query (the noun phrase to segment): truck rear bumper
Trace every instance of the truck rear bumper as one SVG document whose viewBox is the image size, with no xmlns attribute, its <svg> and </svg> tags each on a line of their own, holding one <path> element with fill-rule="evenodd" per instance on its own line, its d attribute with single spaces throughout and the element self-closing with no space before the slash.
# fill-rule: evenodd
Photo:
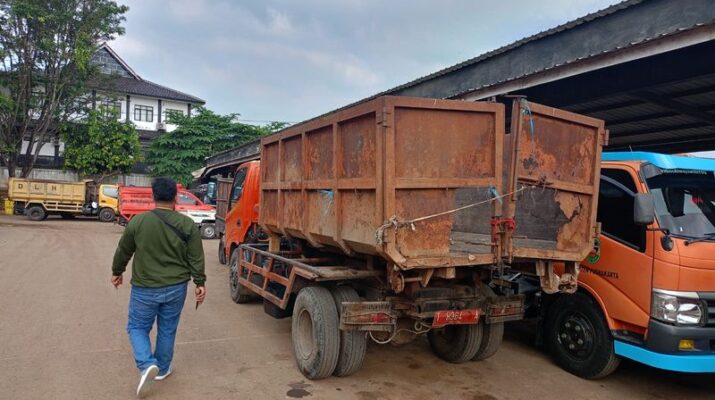
<svg viewBox="0 0 715 400">
<path fill-rule="evenodd" d="M 671 371 L 693 373 L 710 373 L 715 372 L 715 353 L 698 355 L 668 354 L 659 353 L 642 347 L 616 340 L 614 341 L 615 353 L 620 356 L 634 360 L 653 367 Z"/>
</svg>

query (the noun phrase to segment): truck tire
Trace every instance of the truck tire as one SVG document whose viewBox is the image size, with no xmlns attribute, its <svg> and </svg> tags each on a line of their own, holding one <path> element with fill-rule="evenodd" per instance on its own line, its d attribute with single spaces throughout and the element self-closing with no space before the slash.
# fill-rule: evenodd
<svg viewBox="0 0 715 400">
<path fill-rule="evenodd" d="M 434 354 L 446 361 L 452 363 L 461 363 L 473 359 L 480 347 L 482 331 L 477 323 L 469 325 L 449 325 L 442 328 L 434 329 L 430 330 L 427 334 L 429 343 Z"/>
<path fill-rule="evenodd" d="M 367 340 L 366 333 L 358 330 L 342 330 L 340 333 L 340 346 L 338 362 L 333 375 L 341 377 L 350 375 L 360 369 L 363 363 L 366 352 L 367 344 Z M 346 286 L 336 286 L 329 289 L 334 300 L 339 320 L 341 313 L 341 304 L 344 302 L 359 302 L 360 299 L 356 291 L 352 287 Z"/>
<path fill-rule="evenodd" d="M 300 289 L 295 304 L 292 319 L 292 339 L 296 363 L 301 373 L 307 378 L 313 380 L 325 378 L 331 375 L 337 366 L 340 352 L 340 337 L 338 313 L 331 293 L 326 287 L 311 286 Z"/>
<path fill-rule="evenodd" d="M 481 342 L 478 350 L 476 354 L 472 359 L 474 361 L 480 361 L 491 357 L 497 352 L 503 341 L 504 327 L 504 323 L 499 323 L 487 324 L 482 319 L 479 323 L 480 328 L 482 331 Z M 485 285 L 484 288 L 488 296 L 491 297 L 497 296 L 490 287 Z"/>
<path fill-rule="evenodd" d="M 200 228 L 200 232 L 202 239 L 213 239 L 216 235 L 216 233 L 215 224 L 211 223 L 205 223 L 207 224 L 202 224 Z"/>
<path fill-rule="evenodd" d="M 230 262 L 230 271 L 229 284 L 231 297 L 235 303 L 241 304 L 250 302 L 250 301 L 259 297 L 249 289 L 241 285 L 238 281 L 238 271 L 239 251 L 238 247 L 232 251 Z"/>
<path fill-rule="evenodd" d="M 587 379 L 596 379 L 605 377 L 614 371 L 620 363 L 620 358 L 615 354 L 613 339 L 607 324 L 598 304 L 590 297 L 582 293 L 577 294 L 560 296 L 550 307 L 546 317 L 545 325 L 547 346 L 552 356 L 558 365 L 565 370 L 577 376 Z"/>
<path fill-rule="evenodd" d="M 503 341 L 504 327 L 504 323 L 500 323 L 486 324 L 485 322 L 481 321 L 478 325 L 482 332 L 481 335 L 481 341 L 476 354 L 472 359 L 474 361 L 480 361 L 491 357 L 498 351 Z"/>
<path fill-rule="evenodd" d="M 41 221 L 46 219 L 47 218 L 47 214 L 43 207 L 38 205 L 34 205 L 26 209 L 26 214 L 29 219 L 33 221 Z"/>
<path fill-rule="evenodd" d="M 221 265 L 226 265 L 227 263 L 225 252 L 225 246 L 224 239 L 225 238 L 221 237 L 219 242 L 218 251 L 218 259 Z"/>
<path fill-rule="evenodd" d="M 115 220 L 115 213 L 113 209 L 107 207 L 100 209 L 99 216 L 99 220 L 102 222 L 111 222 Z"/>
</svg>

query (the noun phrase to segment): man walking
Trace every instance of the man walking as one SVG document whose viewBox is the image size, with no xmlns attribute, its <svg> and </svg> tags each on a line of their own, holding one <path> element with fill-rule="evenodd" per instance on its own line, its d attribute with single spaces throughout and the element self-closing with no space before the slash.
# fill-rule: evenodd
<svg viewBox="0 0 715 400">
<path fill-rule="evenodd" d="M 141 374 L 136 396 L 143 397 L 154 380 L 163 380 L 172 373 L 172 362 L 176 332 L 186 296 L 188 282 L 192 277 L 196 286 L 195 293 L 197 305 L 203 302 L 206 296 L 203 247 L 199 232 L 191 219 L 174 211 L 177 184 L 170 178 L 155 178 L 152 183 L 152 194 L 157 207 L 153 210 L 136 216 L 128 224 L 120 240 L 113 259 L 111 283 L 118 288 L 123 282 L 123 273 L 129 260 L 133 256 L 130 300 L 129 304 L 127 330 L 132 347 L 136 364 Z M 157 335 L 153 353 L 149 335 L 156 319 L 157 325 Z"/>
</svg>

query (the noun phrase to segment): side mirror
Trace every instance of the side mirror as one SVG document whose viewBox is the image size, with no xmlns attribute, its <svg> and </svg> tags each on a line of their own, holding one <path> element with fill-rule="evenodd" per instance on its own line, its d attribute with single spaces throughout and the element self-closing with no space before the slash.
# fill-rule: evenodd
<svg viewBox="0 0 715 400">
<path fill-rule="evenodd" d="M 653 223 L 655 214 L 654 205 L 654 201 L 651 193 L 636 193 L 634 199 L 634 223 L 637 225 L 649 225 Z"/>
</svg>

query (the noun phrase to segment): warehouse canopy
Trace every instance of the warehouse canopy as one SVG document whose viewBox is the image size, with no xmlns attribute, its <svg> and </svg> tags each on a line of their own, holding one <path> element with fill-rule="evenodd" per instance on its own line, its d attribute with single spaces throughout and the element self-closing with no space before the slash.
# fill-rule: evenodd
<svg viewBox="0 0 715 400">
<path fill-rule="evenodd" d="M 507 94 L 526 95 L 530 100 L 603 119 L 612 134 L 609 149 L 643 149 L 665 152 L 677 152 L 715 149 L 715 55 L 715 6 L 711 0 L 630 0 L 618 4 L 389 90 L 384 94 L 476 100 Z"/>
<path fill-rule="evenodd" d="M 715 23 L 715 6 L 712 0 L 628 0 L 524 39 L 354 103 L 344 108 L 384 95 L 395 95 L 472 100 L 496 99 L 507 102 L 503 95 L 525 95 L 529 100 L 606 120 L 611 139 L 607 150 L 633 149 L 675 153 L 715 149 Z M 208 172 L 212 165 L 230 165 L 234 154 L 240 161 L 258 158 L 258 143 L 254 142 L 207 159 Z"/>
</svg>

